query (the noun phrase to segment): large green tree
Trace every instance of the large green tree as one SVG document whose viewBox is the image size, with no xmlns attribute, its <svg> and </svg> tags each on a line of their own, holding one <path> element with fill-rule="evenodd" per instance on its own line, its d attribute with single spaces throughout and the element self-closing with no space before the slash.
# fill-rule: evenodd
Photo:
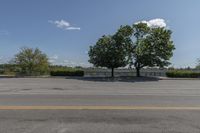
<svg viewBox="0 0 200 133">
<path fill-rule="evenodd" d="M 89 55 L 89 62 L 93 64 L 97 67 L 106 67 L 112 70 L 111 72 L 111 76 L 114 77 L 114 69 L 119 67 L 123 67 L 127 65 L 128 61 L 126 57 L 128 55 L 125 47 L 127 46 L 125 40 L 126 40 L 123 36 L 127 33 L 119 31 L 115 35 L 111 36 L 104 36 L 99 39 L 96 43 L 96 45 L 90 47 L 90 49 L 88 53 Z"/>
<path fill-rule="evenodd" d="M 170 63 L 169 61 L 173 54 L 173 51 L 175 48 L 171 39 L 171 34 L 173 33 L 169 30 L 163 27 L 152 27 L 154 28 L 148 27 L 149 26 L 145 23 L 138 23 L 133 25 L 133 37 L 136 39 L 131 39 L 136 41 L 132 43 L 132 45 L 130 55 L 132 56 L 132 60 L 131 58 L 133 64 L 136 69 L 137 75 L 139 78 L 140 74 L 140 69 L 144 67 L 163 67 L 169 65 Z"/>
<path fill-rule="evenodd" d="M 22 48 L 19 53 L 15 55 L 14 62 L 18 65 L 20 69 L 20 73 L 22 74 L 31 76 L 36 75 L 42 75 L 48 72 L 49 63 L 48 60 L 47 55 L 41 51 L 37 48 L 36 49 L 30 48 L 25 48 L 27 47 L 23 48 Z"/>
<path fill-rule="evenodd" d="M 144 67 L 162 67 L 166 66 L 170 64 L 169 60 L 173 55 L 173 51 L 175 48 L 171 39 L 172 32 L 170 30 L 163 27 L 150 27 L 145 23 L 141 23 L 133 24 L 133 27 L 127 25 L 125 26 L 121 26 L 117 32 L 112 36 L 104 36 L 98 40 L 95 46 L 90 47 L 89 55 L 90 59 L 89 62 L 96 66 L 105 67 L 112 69 L 112 77 L 114 72 L 114 68 L 123 67 L 129 64 L 130 67 L 133 66 L 135 67 L 138 78 L 140 75 L 140 70 Z"/>
</svg>

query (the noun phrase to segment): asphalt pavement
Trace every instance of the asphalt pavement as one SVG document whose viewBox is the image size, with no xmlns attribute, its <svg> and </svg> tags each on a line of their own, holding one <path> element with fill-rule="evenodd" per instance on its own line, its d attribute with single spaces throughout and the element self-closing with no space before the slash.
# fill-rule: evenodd
<svg viewBox="0 0 200 133">
<path fill-rule="evenodd" d="M 43 78 L 0 78 L 0 133 L 91 133 L 161 133 L 200 133 L 200 80 L 158 80 L 154 79 L 119 81 L 104 81 L 85 79 Z"/>
</svg>

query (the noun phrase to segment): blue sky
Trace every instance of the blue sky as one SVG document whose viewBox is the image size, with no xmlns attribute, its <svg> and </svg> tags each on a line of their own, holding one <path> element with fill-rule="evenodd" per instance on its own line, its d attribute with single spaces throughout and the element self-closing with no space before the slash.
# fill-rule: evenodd
<svg viewBox="0 0 200 133">
<path fill-rule="evenodd" d="M 4 62 L 12 58 L 19 50 L 19 48 L 24 46 L 31 47 L 37 47 L 49 55 L 50 59 L 58 64 L 77 65 L 88 65 L 87 61 L 88 59 L 87 51 L 90 45 L 95 44 L 98 38 L 105 34 L 113 34 L 118 29 L 120 25 L 131 24 L 140 21 L 145 20 L 147 21 L 158 18 L 164 19 L 167 25 L 173 32 L 173 39 L 176 49 L 174 52 L 174 56 L 171 61 L 173 66 L 179 67 L 194 66 L 197 58 L 200 58 L 200 16 L 199 14 L 200 10 L 199 6 L 200 2 L 199 0 L 167 0 L 163 1 L 159 0 L 0 0 L 0 62 Z"/>
</svg>

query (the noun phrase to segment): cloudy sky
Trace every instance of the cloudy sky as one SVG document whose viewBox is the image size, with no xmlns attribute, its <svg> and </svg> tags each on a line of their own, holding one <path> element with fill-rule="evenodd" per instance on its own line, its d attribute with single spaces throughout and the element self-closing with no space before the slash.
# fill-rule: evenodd
<svg viewBox="0 0 200 133">
<path fill-rule="evenodd" d="M 24 46 L 31 47 L 37 47 L 48 54 L 51 62 L 56 64 L 77 65 L 88 66 L 88 57 L 87 53 L 89 46 L 94 44 L 98 38 L 105 34 L 113 34 L 118 29 L 120 25 L 131 24 L 142 21 L 153 27 L 157 26 L 170 28 L 173 32 L 173 38 L 176 49 L 174 53 L 174 57 L 172 59 L 172 65 L 178 67 L 195 66 L 196 59 L 200 57 L 200 15 L 198 14 L 200 11 L 200 0 L 167 0 L 165 1 L 157 0 L 83 0 L 0 0 L 0 63 L 5 62 L 10 59 L 18 52 L 19 48 Z"/>
</svg>

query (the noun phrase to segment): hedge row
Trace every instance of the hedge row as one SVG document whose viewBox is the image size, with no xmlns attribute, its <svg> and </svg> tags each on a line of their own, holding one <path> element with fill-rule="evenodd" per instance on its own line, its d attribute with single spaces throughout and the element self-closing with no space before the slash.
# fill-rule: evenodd
<svg viewBox="0 0 200 133">
<path fill-rule="evenodd" d="M 200 78 L 200 73 L 195 72 L 191 71 L 185 71 L 181 70 L 183 71 L 179 70 L 173 70 L 175 71 L 170 71 L 166 72 L 167 77 L 176 78 Z"/>
<path fill-rule="evenodd" d="M 55 71 L 51 71 L 50 74 L 52 76 L 84 76 L 84 71 L 80 70 L 75 70 L 71 71 L 67 70 L 59 70 Z"/>
</svg>

